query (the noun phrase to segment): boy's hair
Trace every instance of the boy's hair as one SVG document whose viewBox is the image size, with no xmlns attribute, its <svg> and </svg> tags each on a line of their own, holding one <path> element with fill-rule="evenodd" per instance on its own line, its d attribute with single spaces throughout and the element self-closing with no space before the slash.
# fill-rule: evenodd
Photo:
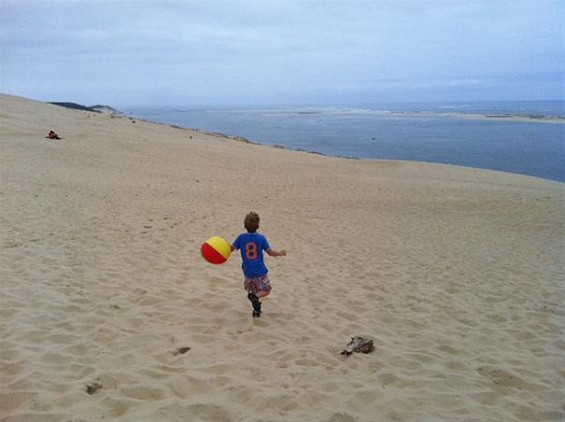
<svg viewBox="0 0 565 422">
<path fill-rule="evenodd" d="M 260 219 L 259 215 L 255 212 L 251 212 L 245 216 L 244 222 L 244 226 L 249 233 L 255 233 L 259 227 Z"/>
</svg>

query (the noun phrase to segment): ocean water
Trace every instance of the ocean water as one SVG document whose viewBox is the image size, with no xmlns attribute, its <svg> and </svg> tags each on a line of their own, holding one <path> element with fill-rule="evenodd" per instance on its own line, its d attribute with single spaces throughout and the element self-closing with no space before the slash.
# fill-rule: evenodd
<svg viewBox="0 0 565 422">
<path fill-rule="evenodd" d="M 242 137 L 254 142 L 335 156 L 366 159 L 391 159 L 442 163 L 516 173 L 565 182 L 565 101 L 532 102 L 446 103 L 383 104 L 361 107 L 309 107 L 246 109 L 233 109 L 211 108 L 207 109 L 175 108 L 133 108 L 122 110 L 129 115 L 161 123 Z M 544 123 L 549 119 L 554 123 Z"/>
</svg>

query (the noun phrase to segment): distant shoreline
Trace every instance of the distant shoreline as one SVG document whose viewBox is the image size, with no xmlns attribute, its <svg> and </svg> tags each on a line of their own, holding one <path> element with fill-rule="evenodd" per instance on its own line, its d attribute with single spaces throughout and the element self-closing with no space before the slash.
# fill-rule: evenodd
<svg viewBox="0 0 565 422">
<path fill-rule="evenodd" d="M 564 182 L 562 171 L 554 170 L 560 151 L 553 151 L 552 157 L 542 170 L 538 164 L 525 165 L 523 164 L 509 165 L 507 154 L 498 154 L 500 160 L 495 164 L 491 158 L 493 154 L 492 148 L 485 148 L 491 152 L 485 155 L 486 159 L 476 151 L 464 159 L 448 153 L 432 156 L 423 149 L 420 153 L 378 154 L 370 154 L 371 141 L 367 141 L 367 151 L 342 151 L 329 149 L 322 144 L 293 144 L 264 134 L 260 136 L 239 131 L 237 128 L 224 128 L 210 129 L 190 119 L 173 123 L 162 118 L 158 114 L 140 115 L 134 110 L 118 111 L 107 106 L 95 106 L 103 109 L 96 112 L 110 112 L 113 116 L 118 113 L 123 117 L 136 116 L 136 119 L 154 123 L 167 125 L 175 128 L 192 130 L 202 133 L 249 143 L 287 149 L 292 151 L 303 152 L 346 159 L 361 159 L 371 160 L 390 159 L 459 165 L 464 167 L 486 169 L 529 175 L 555 181 Z M 565 118 L 558 115 L 559 110 L 555 109 L 552 113 L 542 114 L 545 111 L 525 108 L 521 110 L 499 110 L 487 108 L 473 112 L 454 110 L 419 110 L 369 109 L 338 107 L 281 109 L 243 109 L 227 110 L 227 112 L 240 113 L 259 116 L 259 121 L 254 122 L 259 128 L 265 119 L 292 118 L 300 116 L 313 119 L 339 117 L 366 117 L 372 120 L 373 115 L 376 119 L 409 120 L 414 119 L 415 122 L 428 119 L 432 122 L 441 119 L 457 124 L 457 121 L 493 122 L 505 122 L 509 124 L 548 124 L 560 131 L 560 126 L 552 126 L 565 123 Z M 185 110 L 188 114 L 195 112 L 213 115 L 216 119 L 215 113 L 225 113 L 226 111 L 210 109 L 212 110 Z M 178 109 L 172 112 L 184 115 L 184 111 Z M 406 148 L 415 148 L 409 142 Z M 273 139 L 267 143 L 265 139 Z"/>
<path fill-rule="evenodd" d="M 467 113 L 453 113 L 445 112 L 447 113 L 435 112 L 391 112 L 395 115 L 412 116 L 421 116 L 434 117 L 438 116 L 460 118 L 470 120 L 487 120 L 520 122 L 554 124 L 565 124 L 565 117 L 549 116 L 528 114 L 524 115 L 508 114 L 489 114 Z"/>
<path fill-rule="evenodd" d="M 127 114 L 135 113 L 139 110 L 169 110 L 175 112 L 194 112 L 198 111 L 221 112 L 258 112 L 270 115 L 298 115 L 302 116 L 347 115 L 366 115 L 439 118 L 443 117 L 467 120 L 498 121 L 553 124 L 565 124 L 565 115 L 557 114 L 546 114 L 542 111 L 533 110 L 531 111 L 517 112 L 501 110 L 487 110 L 475 112 L 458 111 L 412 110 L 399 110 L 385 107 L 365 108 L 357 108 L 333 106 L 323 107 L 305 107 L 238 107 L 234 108 L 228 107 L 192 107 L 182 108 L 162 106 L 162 107 L 139 107 L 127 108 Z"/>
<path fill-rule="evenodd" d="M 455 108 L 422 105 L 401 109 L 394 105 L 384 104 L 370 108 L 327 107 L 220 109 L 187 109 L 179 108 L 127 109 L 126 114 L 154 121 L 222 135 L 261 144 L 284 147 L 290 150 L 311 152 L 334 157 L 357 159 L 388 159 L 433 162 L 510 172 L 564 182 L 565 178 L 562 169 L 562 130 L 565 119 L 562 115 L 560 105 L 549 107 L 538 107 L 519 104 L 506 108 L 502 105 L 472 105 Z M 537 139 L 533 143 L 527 139 Z"/>
</svg>

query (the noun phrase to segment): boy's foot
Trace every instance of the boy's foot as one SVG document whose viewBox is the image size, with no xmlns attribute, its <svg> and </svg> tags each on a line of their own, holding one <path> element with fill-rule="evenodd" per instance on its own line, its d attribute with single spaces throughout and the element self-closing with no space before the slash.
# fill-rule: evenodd
<svg viewBox="0 0 565 422">
<path fill-rule="evenodd" d="M 249 293 L 248 296 L 248 298 L 251 302 L 253 306 L 254 312 L 254 317 L 256 313 L 259 317 L 261 313 L 261 303 L 258 298 L 254 293 Z"/>
<path fill-rule="evenodd" d="M 259 318 L 261 316 L 261 312 L 256 312 L 255 309 L 252 313 L 253 318 Z"/>
</svg>

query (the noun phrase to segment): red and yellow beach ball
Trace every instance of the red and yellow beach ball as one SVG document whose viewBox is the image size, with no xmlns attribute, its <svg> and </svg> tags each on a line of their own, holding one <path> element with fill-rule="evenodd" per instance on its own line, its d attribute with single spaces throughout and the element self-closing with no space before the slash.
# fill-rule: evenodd
<svg viewBox="0 0 565 422">
<path fill-rule="evenodd" d="M 231 254 L 231 245 L 224 239 L 220 237 L 212 237 L 202 244 L 201 249 L 201 253 L 203 258 L 210 263 L 215 264 L 221 264 L 227 261 Z"/>
</svg>

